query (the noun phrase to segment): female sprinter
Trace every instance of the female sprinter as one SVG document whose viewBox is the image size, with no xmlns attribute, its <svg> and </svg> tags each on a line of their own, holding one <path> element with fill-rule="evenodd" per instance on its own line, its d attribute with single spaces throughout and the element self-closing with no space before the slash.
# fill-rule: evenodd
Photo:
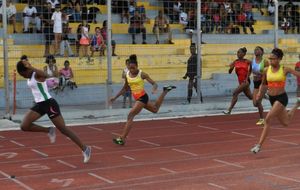
<svg viewBox="0 0 300 190">
<path fill-rule="evenodd" d="M 244 58 L 247 52 L 247 50 L 245 47 L 238 49 L 237 55 L 238 59 L 237 59 L 233 62 L 230 64 L 229 73 L 231 74 L 234 68 L 238 78 L 239 86 L 234 90 L 232 99 L 230 107 L 225 111 L 223 111 L 223 113 L 228 115 L 232 113 L 231 112 L 233 108 L 237 102 L 238 98 L 238 95 L 242 92 L 251 100 L 252 100 L 252 96 L 250 88 L 250 81 L 249 77 L 251 73 L 251 61 L 247 59 Z"/>
<path fill-rule="evenodd" d="M 265 119 L 264 127 L 259 141 L 251 150 L 251 152 L 256 153 L 260 152 L 261 147 L 265 140 L 269 130 L 271 126 L 269 125 L 272 119 L 277 118 L 283 126 L 288 126 L 289 123 L 296 110 L 300 105 L 298 100 L 296 104 L 289 112 L 285 109 L 288 103 L 288 97 L 285 88 L 286 74 L 290 73 L 298 77 L 300 76 L 300 72 L 294 70 L 290 68 L 282 66 L 280 63 L 284 55 L 281 49 L 274 48 L 272 51 L 270 58 L 269 57 L 270 62 L 270 66 L 264 69 L 262 80 L 262 84 L 259 89 L 258 95 L 257 96 L 257 100 L 263 96 L 264 88 L 268 87 L 268 93 L 270 102 L 272 106 Z"/>
<path fill-rule="evenodd" d="M 41 70 L 39 70 L 31 66 L 31 65 L 28 61 L 26 56 L 22 56 L 21 60 L 17 64 L 17 72 L 23 77 L 27 79 L 27 83 L 32 92 L 34 98 L 35 104 L 26 114 L 20 126 L 23 131 L 39 132 L 43 132 L 48 133 L 49 138 L 51 143 L 54 143 L 56 138 L 55 127 L 45 128 L 33 123 L 35 121 L 44 115 L 47 114 L 49 118 L 59 131 L 68 137 L 79 146 L 83 153 L 84 158 L 83 162 L 86 163 L 89 161 L 91 154 L 91 147 L 84 145 L 76 135 L 66 126 L 63 118 L 61 114 L 59 106 L 55 100 L 50 95 L 46 83 L 47 74 Z"/>
<path fill-rule="evenodd" d="M 262 79 L 262 75 L 264 68 L 269 66 L 269 62 L 265 59 L 263 58 L 264 50 L 262 47 L 258 46 L 257 46 L 254 51 L 254 53 L 255 57 L 253 58 L 251 66 L 252 66 L 253 81 L 254 85 L 253 96 L 253 105 L 258 108 L 258 110 L 260 118 L 257 122 L 256 125 L 262 125 L 264 124 L 263 109 L 262 103 L 262 99 L 257 99 L 257 94 L 259 90 L 259 86 L 261 85 Z M 262 93 L 265 94 L 265 92 Z"/>
<path fill-rule="evenodd" d="M 174 86 L 165 86 L 162 93 L 156 101 L 155 103 L 149 102 L 147 93 L 145 92 L 144 85 L 144 80 L 147 80 L 153 86 L 152 91 L 153 95 L 157 90 L 157 84 L 150 78 L 148 74 L 139 69 L 138 68 L 138 64 L 137 60 L 136 55 L 131 55 L 129 59 L 129 70 L 126 75 L 124 87 L 119 91 L 115 97 L 111 98 L 111 102 L 115 101 L 118 97 L 125 93 L 130 86 L 130 88 L 133 96 L 136 101 L 133 107 L 130 111 L 128 115 L 126 124 L 122 134 L 120 137 L 113 139 L 113 142 L 120 145 L 125 145 L 125 140 L 132 126 L 134 117 L 144 108 L 153 113 L 157 113 L 167 93 L 171 90 L 177 88 Z"/>
</svg>

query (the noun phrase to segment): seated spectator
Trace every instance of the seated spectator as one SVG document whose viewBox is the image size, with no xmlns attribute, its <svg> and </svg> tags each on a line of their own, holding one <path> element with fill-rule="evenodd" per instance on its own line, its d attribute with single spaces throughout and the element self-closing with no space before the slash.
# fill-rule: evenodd
<svg viewBox="0 0 300 190">
<path fill-rule="evenodd" d="M 36 25 L 37 31 L 38 32 L 40 32 L 41 28 L 41 19 L 38 17 L 36 17 L 37 11 L 35 7 L 33 6 L 35 2 L 30 0 L 27 6 L 26 5 L 23 11 L 24 23 L 24 33 L 29 33 L 29 24 L 32 23 Z"/>
<path fill-rule="evenodd" d="M 161 10 L 158 12 L 158 16 L 155 17 L 155 22 L 153 28 L 153 33 L 156 34 L 156 44 L 159 44 L 159 34 L 162 33 L 168 33 L 168 40 L 169 44 L 173 44 L 172 39 L 172 33 L 170 29 L 169 22 L 168 18 L 164 15 L 162 11 Z"/>
<path fill-rule="evenodd" d="M 69 20 L 69 22 L 74 22 L 75 20 L 75 10 L 74 6 L 73 6 L 71 1 L 68 1 L 67 6 L 66 6 L 62 9 L 62 13 L 66 14 L 68 16 Z"/>
<path fill-rule="evenodd" d="M 187 29 L 192 29 L 192 30 L 196 29 L 197 25 L 196 20 L 197 22 L 197 16 L 195 12 L 196 11 L 192 9 L 192 11 L 191 9 L 188 13 L 188 23 L 186 27 L 184 28 Z"/>
<path fill-rule="evenodd" d="M 243 28 L 243 30 L 244 34 L 248 34 L 247 31 L 246 27 L 250 27 L 249 28 L 251 32 L 251 34 L 255 34 L 254 29 L 252 25 L 252 22 L 251 21 L 247 21 L 247 18 L 246 13 L 242 12 L 243 11 L 239 12 L 238 10 L 237 14 L 238 12 L 237 17 L 237 24 L 241 25 Z"/>
<path fill-rule="evenodd" d="M 48 55 L 45 62 L 46 62 L 47 65 L 43 69 L 46 74 L 47 74 L 49 78 L 46 79 L 46 82 L 49 89 L 57 90 L 59 87 L 59 76 L 58 69 L 56 65 L 56 60 L 53 55 Z"/>
<path fill-rule="evenodd" d="M 12 0 L 7 0 L 6 3 L 6 10 L 8 23 L 9 21 L 13 26 L 13 32 L 16 33 L 17 33 L 16 28 L 16 9 L 15 5 L 10 1 Z M 2 22 L 2 18 L 3 6 L 1 6 L 0 11 L 1 16 L 1 20 Z"/>
<path fill-rule="evenodd" d="M 77 88 L 77 86 L 75 82 L 73 81 L 74 75 L 71 67 L 70 66 L 70 62 L 67 60 L 65 60 L 64 64 L 64 68 L 59 71 L 60 77 L 60 81 L 61 91 L 63 91 L 66 86 L 68 86 L 73 90 L 74 87 Z"/>
<path fill-rule="evenodd" d="M 143 21 L 138 12 L 136 11 L 133 17 L 130 18 L 130 23 L 128 33 L 131 34 L 132 34 L 132 44 L 136 44 L 135 39 L 135 35 L 141 33 L 142 33 L 143 42 L 141 43 L 146 44 L 146 29 L 143 24 Z"/>
<path fill-rule="evenodd" d="M 188 16 L 186 12 L 182 9 L 181 8 L 179 15 L 179 23 L 185 25 L 183 26 L 187 26 L 188 22 Z"/>
<path fill-rule="evenodd" d="M 101 29 L 100 29 L 102 37 L 103 37 L 103 41 L 104 39 L 106 46 L 107 44 L 107 21 L 105 21 L 107 20 L 103 21 L 103 25 Z M 112 56 L 116 56 L 115 52 L 116 44 L 115 40 L 111 40 L 112 50 Z"/>
<path fill-rule="evenodd" d="M 115 13 L 120 14 L 121 16 L 121 23 L 125 23 L 129 22 L 129 5 L 128 0 L 112 0 L 112 12 Z M 126 20 L 128 21 L 124 22 L 124 18 L 128 19 Z"/>
<path fill-rule="evenodd" d="M 179 21 L 181 11 L 182 13 L 183 6 L 181 2 L 177 0 L 177 1 L 174 2 L 173 7 L 173 14 L 169 16 L 172 16 L 170 17 L 173 22 L 178 23 Z"/>
<path fill-rule="evenodd" d="M 63 13 L 62 16 L 62 40 L 60 44 L 60 56 L 64 56 L 65 52 L 66 49 L 68 53 L 68 56 L 73 57 L 74 55 L 73 51 L 72 50 L 69 42 L 69 38 L 68 33 L 69 35 L 70 31 L 68 20 L 68 15 L 67 15 Z"/>
<path fill-rule="evenodd" d="M 100 9 L 96 7 L 90 7 L 88 10 L 88 23 L 95 23 L 96 25 L 97 21 L 96 18 L 98 13 L 100 13 L 101 15 Z"/>
<path fill-rule="evenodd" d="M 101 34 L 101 30 L 100 27 L 96 27 L 95 29 L 95 33 L 92 37 L 91 42 L 91 57 L 93 57 L 95 51 L 99 51 L 100 52 L 100 56 L 104 56 L 104 52 L 106 48 L 105 42 Z"/>
<path fill-rule="evenodd" d="M 130 17 L 134 16 L 134 14 L 136 10 L 137 4 L 136 6 L 136 1 L 134 0 L 129 0 L 129 5 L 128 9 L 129 15 Z M 141 14 L 140 15 L 141 17 Z"/>
</svg>

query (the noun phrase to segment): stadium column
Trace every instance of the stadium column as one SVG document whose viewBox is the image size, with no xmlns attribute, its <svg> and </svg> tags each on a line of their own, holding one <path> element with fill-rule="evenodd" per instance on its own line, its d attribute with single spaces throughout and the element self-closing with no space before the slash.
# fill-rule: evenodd
<svg viewBox="0 0 300 190">
<path fill-rule="evenodd" d="M 201 36 L 202 36 L 201 25 L 201 0 L 197 0 L 197 33 L 196 31 L 197 37 L 197 99 L 200 104 L 200 102 L 202 103 L 203 101 L 201 87 L 202 68 L 201 53 L 201 45 L 202 41 Z"/>
<path fill-rule="evenodd" d="M 107 0 L 107 79 L 106 86 L 107 94 L 106 107 L 107 109 L 111 109 L 112 107 L 110 103 L 109 104 L 110 98 L 111 96 L 112 98 L 112 55 L 111 36 L 112 36 L 111 31 L 112 33 L 112 27 L 111 4 L 111 0 Z"/>
</svg>

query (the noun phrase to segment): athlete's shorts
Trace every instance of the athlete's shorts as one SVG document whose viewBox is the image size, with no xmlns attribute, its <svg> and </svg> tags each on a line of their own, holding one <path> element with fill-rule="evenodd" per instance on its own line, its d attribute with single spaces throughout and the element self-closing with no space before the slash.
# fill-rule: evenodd
<svg viewBox="0 0 300 190">
<path fill-rule="evenodd" d="M 146 106 L 147 102 L 148 104 L 149 98 L 147 94 L 146 92 L 145 94 L 136 100 L 137 101 L 139 101 L 145 104 Z"/>
<path fill-rule="evenodd" d="M 253 81 L 254 85 L 254 89 L 259 89 L 260 84 L 261 86 L 262 81 L 260 80 L 258 81 Z"/>
<path fill-rule="evenodd" d="M 285 93 L 275 96 L 270 96 L 269 94 L 269 100 L 272 106 L 273 106 L 273 104 L 277 101 L 281 103 L 284 107 L 286 107 L 288 103 L 288 98 L 287 93 Z"/>
<path fill-rule="evenodd" d="M 47 114 L 50 119 L 54 119 L 56 117 L 61 115 L 60 109 L 58 104 L 55 99 L 52 98 L 45 101 L 37 103 L 31 108 L 29 108 L 33 111 L 38 113 L 42 116 L 46 114 Z"/>
</svg>

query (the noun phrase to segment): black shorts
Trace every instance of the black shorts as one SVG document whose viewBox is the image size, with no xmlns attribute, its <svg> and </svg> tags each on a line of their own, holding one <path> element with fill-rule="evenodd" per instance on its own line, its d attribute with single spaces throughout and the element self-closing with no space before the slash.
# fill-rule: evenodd
<svg viewBox="0 0 300 190">
<path fill-rule="evenodd" d="M 260 80 L 258 81 L 253 81 L 254 85 L 254 89 L 259 89 L 260 84 L 261 86 L 262 81 Z"/>
<path fill-rule="evenodd" d="M 273 104 L 277 101 L 281 103 L 284 107 L 286 107 L 288 103 L 288 98 L 287 93 L 285 93 L 275 96 L 270 96 L 269 94 L 269 100 L 272 106 L 273 106 Z"/>
<path fill-rule="evenodd" d="M 145 104 L 146 106 L 147 102 L 148 104 L 149 98 L 147 94 L 146 92 L 145 94 L 136 100 L 137 101 L 139 101 Z"/>
<path fill-rule="evenodd" d="M 60 109 L 58 104 L 55 99 L 52 98 L 45 101 L 37 103 L 31 108 L 29 108 L 33 111 L 38 113 L 42 116 L 46 114 L 47 114 L 50 119 L 52 119 L 56 117 L 61 115 Z"/>
</svg>

